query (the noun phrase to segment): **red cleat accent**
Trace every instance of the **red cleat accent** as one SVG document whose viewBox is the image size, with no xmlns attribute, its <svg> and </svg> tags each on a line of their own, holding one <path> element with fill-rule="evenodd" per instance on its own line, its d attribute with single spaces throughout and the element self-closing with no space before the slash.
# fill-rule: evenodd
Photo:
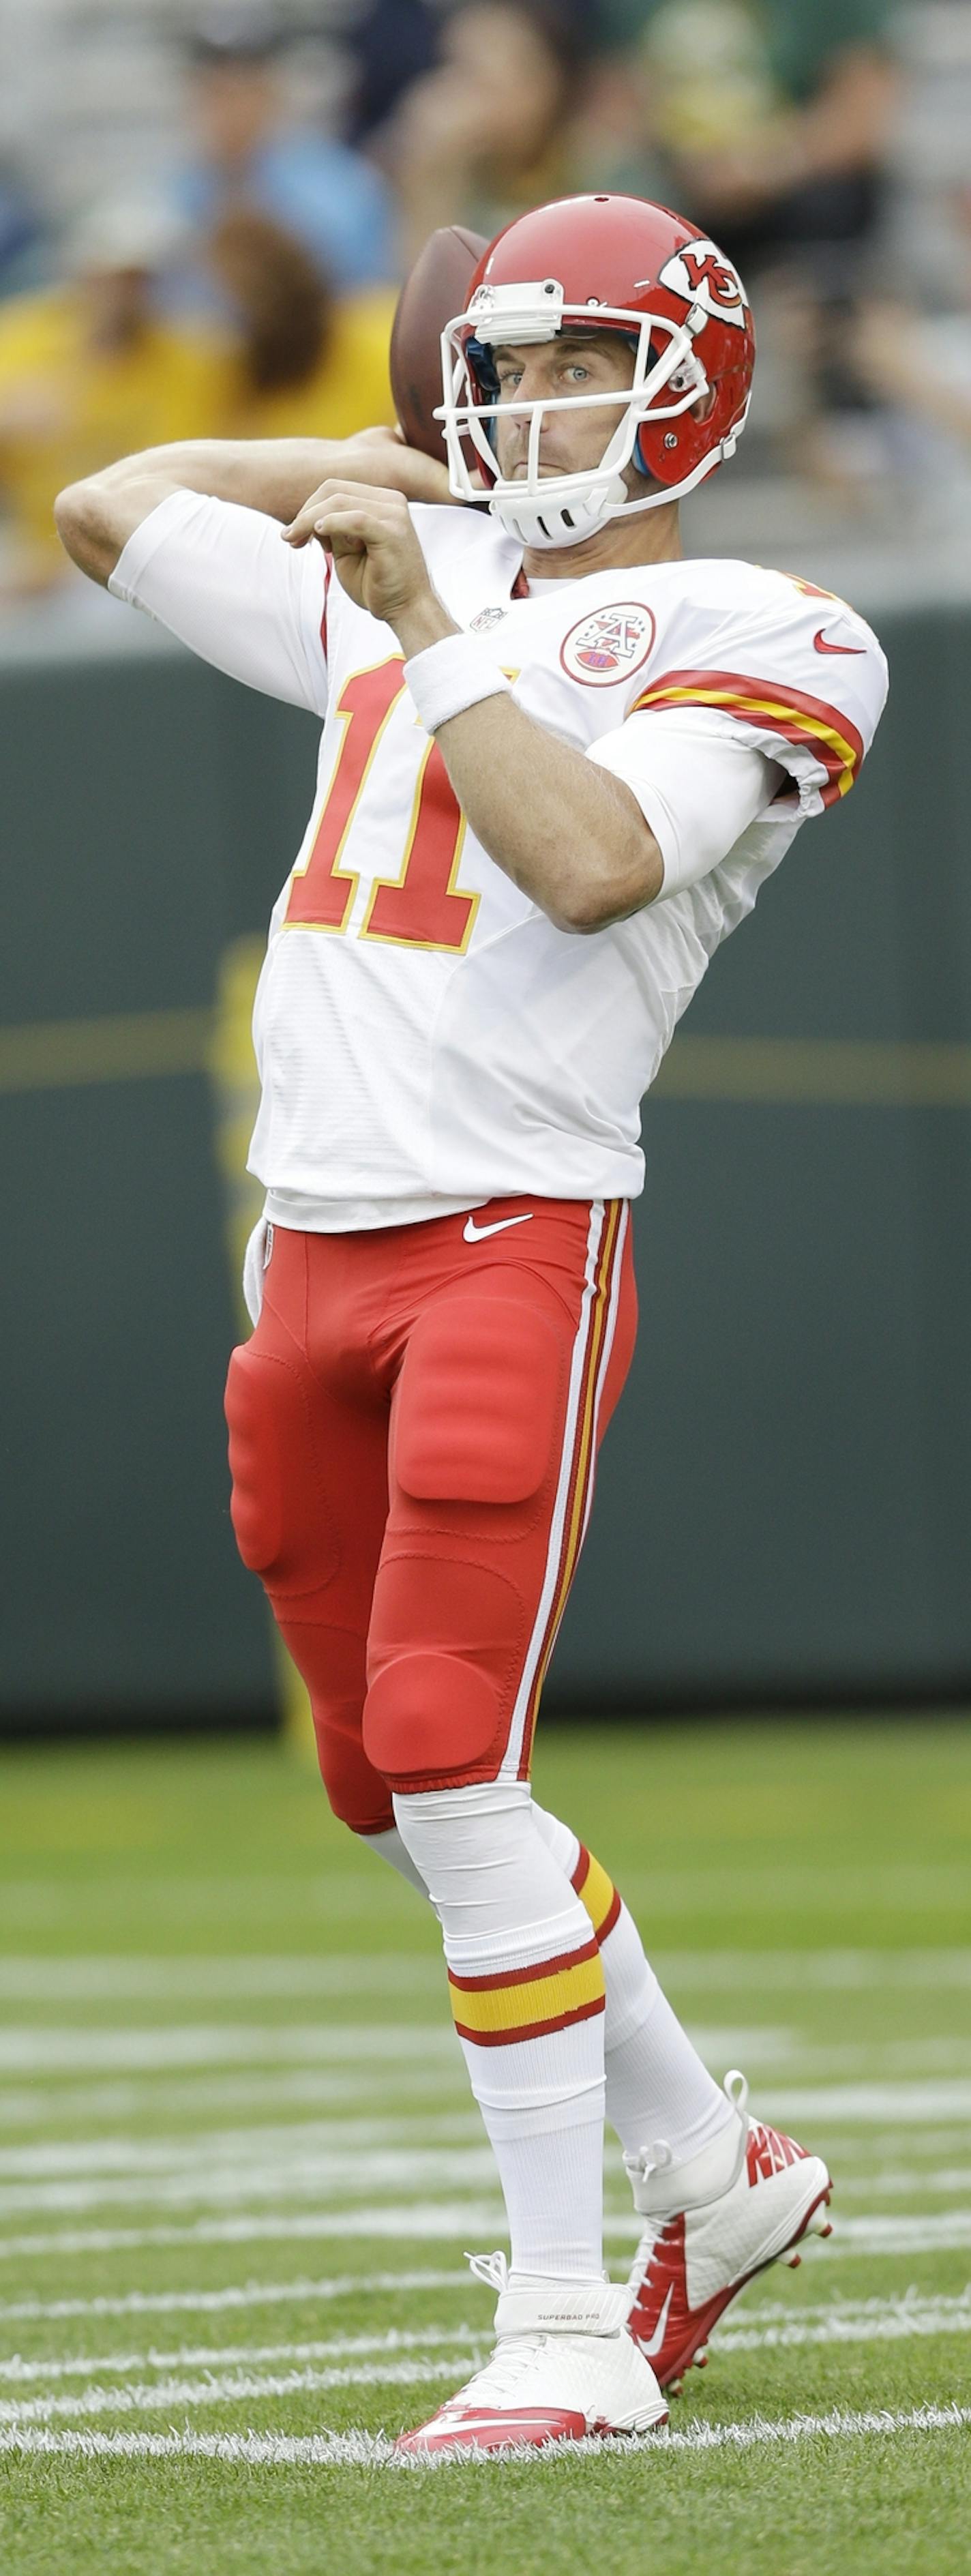
<svg viewBox="0 0 971 2576">
<path fill-rule="evenodd" d="M 716 2199 L 649 2224 L 630 2277 L 632 2299 L 627 2328 L 654 2370 L 661 2389 L 675 2391 L 691 2362 L 707 2358 L 702 2349 L 727 2307 L 753 2277 L 779 2259 L 798 2269 L 802 2258 L 797 2249 L 809 2232 L 830 2235 L 832 2225 L 822 2217 L 833 2187 L 824 2163 L 783 2135 L 756 2122 L 750 2123 L 734 2181 Z"/>
<path fill-rule="evenodd" d="M 558 2441 L 580 2441 L 591 2432 L 605 2432 L 610 2428 L 588 2425 L 583 2414 L 566 2410 L 504 2410 L 501 2414 L 487 2415 L 481 2409 L 454 2410 L 447 2425 L 424 2428 L 400 2436 L 395 2445 L 396 2451 L 416 2456 L 467 2448 L 489 2452 L 520 2445 L 540 2447 Z"/>
</svg>

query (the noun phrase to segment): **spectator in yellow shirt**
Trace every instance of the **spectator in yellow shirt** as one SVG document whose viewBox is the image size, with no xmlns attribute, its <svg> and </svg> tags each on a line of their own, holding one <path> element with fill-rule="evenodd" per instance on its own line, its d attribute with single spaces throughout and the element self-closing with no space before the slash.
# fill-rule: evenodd
<svg viewBox="0 0 971 2576">
<path fill-rule="evenodd" d="M 317 436 L 344 439 L 362 428 L 394 422 L 387 356 L 396 299 L 394 290 L 370 288 L 336 299 L 304 245 L 263 213 L 242 206 L 222 217 L 210 236 L 209 261 L 238 334 L 238 353 L 229 373 L 223 435 L 237 437 Z"/>
<path fill-rule="evenodd" d="M 181 328 L 154 311 L 153 287 L 174 246 L 172 218 L 150 205 L 113 203 L 97 211 L 80 227 L 69 247 L 71 274 L 56 288 L 15 298 L 0 308 L 0 504 L 7 521 L 0 540 L 0 592 L 25 596 L 73 577 L 53 527 L 52 504 L 58 489 L 121 456 L 155 444 L 218 433 L 225 402 L 227 358 L 225 341 L 212 330 Z"/>
</svg>

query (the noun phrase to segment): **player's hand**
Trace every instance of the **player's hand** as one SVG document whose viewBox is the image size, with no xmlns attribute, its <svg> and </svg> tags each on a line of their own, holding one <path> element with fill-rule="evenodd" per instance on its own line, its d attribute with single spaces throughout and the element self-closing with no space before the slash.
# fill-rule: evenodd
<svg viewBox="0 0 971 2576">
<path fill-rule="evenodd" d="M 429 610 L 437 633 L 448 633 L 453 626 L 433 589 L 404 496 L 396 491 L 333 479 L 324 483 L 283 537 L 293 543 L 303 543 L 312 535 L 332 554 L 339 581 L 356 604 L 393 627 L 408 651 L 421 648 L 414 639 L 416 628 L 427 626 Z"/>
</svg>

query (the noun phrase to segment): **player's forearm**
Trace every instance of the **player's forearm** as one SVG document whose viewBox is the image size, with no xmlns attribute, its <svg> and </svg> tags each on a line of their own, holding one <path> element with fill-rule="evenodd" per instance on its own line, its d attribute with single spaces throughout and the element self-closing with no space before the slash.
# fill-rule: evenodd
<svg viewBox="0 0 971 2576">
<path fill-rule="evenodd" d="M 283 522 L 292 517 L 308 493 L 332 467 L 340 442 L 307 440 L 228 442 L 214 440 L 174 443 L 124 458 L 59 493 L 55 506 L 56 525 L 66 551 L 89 577 L 105 585 L 134 529 L 172 490 L 185 489 L 250 507 Z"/>
<path fill-rule="evenodd" d="M 192 441 L 158 447 L 121 460 L 61 492 L 55 504 L 55 520 L 66 551 L 89 577 L 106 585 L 129 538 L 154 507 L 172 491 L 184 489 L 249 508 L 286 524 L 300 517 L 308 500 L 328 478 L 341 474 L 398 491 L 406 500 L 440 502 L 449 498 L 446 467 L 407 447 L 390 429 L 363 431 L 349 440 Z"/>
<path fill-rule="evenodd" d="M 639 911 L 660 894 L 663 877 L 662 854 L 631 790 L 526 715 L 508 695 L 485 699 L 441 726 L 437 737 L 456 795 L 478 840 L 504 872 L 561 930 L 588 934 Z"/>
<path fill-rule="evenodd" d="M 321 477 L 334 470 L 334 460 L 342 454 L 344 443 L 332 440 L 282 439 L 276 440 L 182 442 L 150 450 L 111 467 L 97 481 L 124 483 L 126 477 L 159 475 L 172 485 L 258 510 L 285 523 Z"/>
</svg>

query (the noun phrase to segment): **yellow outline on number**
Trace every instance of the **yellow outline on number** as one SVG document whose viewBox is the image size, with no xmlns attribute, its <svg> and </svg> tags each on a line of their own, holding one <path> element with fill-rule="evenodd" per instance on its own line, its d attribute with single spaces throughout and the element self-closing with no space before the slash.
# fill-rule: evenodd
<svg viewBox="0 0 971 2576">
<path fill-rule="evenodd" d="M 375 879 L 364 920 L 357 935 L 361 939 L 368 938 L 380 944 L 396 945 L 418 950 L 456 955 L 464 954 L 468 946 L 481 900 L 480 892 L 458 888 L 457 876 L 467 828 L 467 819 L 456 798 L 455 809 L 457 828 L 449 876 L 444 891 L 445 898 L 454 895 L 471 906 L 462 940 L 455 942 L 424 940 L 407 935 L 370 930 L 371 916 L 379 894 L 388 887 L 404 892 L 417 830 L 422 795 L 429 763 L 437 744 L 431 737 L 421 758 L 415 788 L 403 860 L 397 874 Z"/>
<path fill-rule="evenodd" d="M 421 762 L 415 789 L 403 863 L 397 875 L 375 879 L 363 924 L 356 936 L 371 939 L 381 944 L 402 946 L 433 953 L 464 955 L 468 949 L 481 901 L 481 891 L 459 887 L 458 878 L 461 857 L 468 826 L 466 817 L 456 798 L 459 826 L 445 896 L 456 895 L 471 905 L 465 932 L 460 943 L 421 940 L 391 933 L 370 930 L 371 917 L 378 894 L 385 887 L 404 889 L 416 832 L 420 802 L 429 758 L 435 742 L 431 740 Z M 503 666 L 503 675 L 513 684 L 520 675 L 519 669 Z"/>
<path fill-rule="evenodd" d="M 402 696 L 408 693 L 403 679 L 401 686 L 392 698 L 376 731 L 326 881 L 344 882 L 349 890 L 341 922 L 284 919 L 282 929 L 307 930 L 345 936 L 360 882 L 361 870 L 344 870 L 340 864 L 349 833 L 385 730 Z M 288 908 L 297 877 L 305 880 L 311 866 L 330 797 L 335 787 L 357 711 L 353 708 L 346 710 L 341 702 L 355 679 L 397 664 L 404 670 L 404 656 L 386 655 L 378 663 L 362 666 L 346 676 L 336 710 L 343 730 L 320 807 L 309 828 L 313 835 L 306 860 L 302 866 L 296 864 L 291 874 Z"/>
</svg>

